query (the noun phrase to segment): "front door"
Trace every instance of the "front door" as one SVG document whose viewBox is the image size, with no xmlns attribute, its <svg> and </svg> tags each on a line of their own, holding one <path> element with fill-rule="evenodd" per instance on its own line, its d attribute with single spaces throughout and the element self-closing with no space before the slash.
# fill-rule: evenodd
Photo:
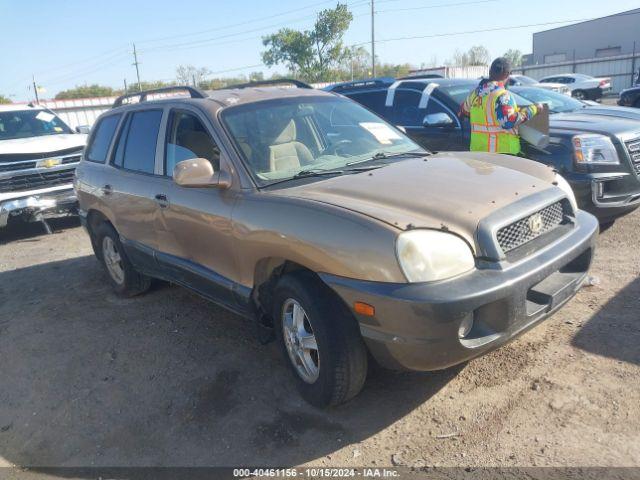
<svg viewBox="0 0 640 480">
<path fill-rule="evenodd" d="M 157 255 L 158 262 L 171 273 L 175 281 L 190 287 L 216 302 L 234 308 L 238 307 L 235 296 L 238 286 L 236 282 L 231 215 L 236 198 L 235 190 L 212 188 L 187 188 L 178 186 L 172 179 L 173 169 L 178 162 L 192 158 L 205 158 L 211 162 L 215 172 L 220 170 L 220 152 L 207 119 L 195 109 L 180 107 L 171 110 L 168 118 L 164 144 L 164 172 L 163 181 L 157 185 L 154 195 L 163 198 L 164 202 L 157 218 L 156 228 L 158 232 L 159 251 Z"/>
</svg>

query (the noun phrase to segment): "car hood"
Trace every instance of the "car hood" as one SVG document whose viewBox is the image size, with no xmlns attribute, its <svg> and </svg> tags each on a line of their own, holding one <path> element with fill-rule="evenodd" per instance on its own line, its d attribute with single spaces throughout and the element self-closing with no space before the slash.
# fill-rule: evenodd
<svg viewBox="0 0 640 480">
<path fill-rule="evenodd" d="M 635 108 L 618 106 L 599 105 L 597 106 L 591 106 L 574 113 L 578 113 L 592 115 L 599 115 L 633 120 L 640 121 L 640 109 Z"/>
<path fill-rule="evenodd" d="M 552 134 L 554 130 L 560 130 L 594 132 L 619 135 L 631 132 L 640 132 L 640 125 L 637 119 L 630 118 L 623 116 L 613 116 L 606 114 L 591 113 L 592 108 L 588 107 L 579 111 L 567 113 L 558 113 L 550 116 L 550 127 Z M 593 107 L 594 110 L 599 107 Z"/>
<path fill-rule="evenodd" d="M 87 139 L 87 135 L 81 134 L 57 134 L 55 135 L 48 135 L 7 140 L 0 140 L 0 155 L 13 154 L 30 154 L 54 152 L 76 148 L 83 148 Z"/>
<path fill-rule="evenodd" d="M 447 229 L 464 237 L 471 246 L 475 245 L 474 237 L 478 222 L 494 211 L 530 194 L 554 187 L 551 183 L 555 175 L 550 168 L 538 163 L 516 157 L 467 152 L 444 152 L 423 158 L 414 158 L 396 162 L 378 169 L 366 172 L 333 177 L 290 188 L 274 190 L 274 194 L 317 201 L 361 213 L 401 229 L 422 228 Z"/>
</svg>

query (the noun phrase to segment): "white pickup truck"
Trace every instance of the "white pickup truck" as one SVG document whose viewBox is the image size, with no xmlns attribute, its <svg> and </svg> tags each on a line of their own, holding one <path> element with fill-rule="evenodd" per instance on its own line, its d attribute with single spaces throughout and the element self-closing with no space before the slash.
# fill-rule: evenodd
<svg viewBox="0 0 640 480">
<path fill-rule="evenodd" d="M 42 221 L 48 233 L 51 230 L 44 219 L 51 216 L 72 212 L 76 209 L 77 202 L 73 188 L 74 173 L 87 139 L 87 127 L 78 127 L 78 131 L 74 131 L 53 112 L 39 105 L 0 105 L 0 228 L 5 227 L 10 217 L 18 217 L 28 221 Z"/>
</svg>

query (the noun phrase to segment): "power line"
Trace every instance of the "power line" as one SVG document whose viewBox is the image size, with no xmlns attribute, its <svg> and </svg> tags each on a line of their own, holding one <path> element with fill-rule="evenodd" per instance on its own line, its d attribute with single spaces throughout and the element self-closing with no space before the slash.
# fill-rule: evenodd
<svg viewBox="0 0 640 480">
<path fill-rule="evenodd" d="M 435 5 L 421 6 L 417 7 L 397 8 L 377 11 L 376 13 L 398 12 L 419 10 L 441 8 L 460 6 L 464 6 L 477 4 L 490 3 L 501 1 L 502 0 L 476 0 L 470 1 L 457 3 L 439 4 Z M 386 0 L 389 1 L 398 1 L 396 0 Z"/>
<path fill-rule="evenodd" d="M 206 33 L 214 32 L 233 28 L 279 17 L 306 10 L 314 7 L 331 3 L 333 3 L 337 0 L 326 0 L 324 1 L 306 5 L 306 6 L 267 16 L 252 19 L 237 23 L 214 28 L 199 31 L 162 37 L 158 37 L 153 39 L 138 41 L 139 44 L 146 43 L 151 43 L 160 41 L 199 35 Z M 367 3 L 369 0 L 357 0 L 354 4 L 348 6 L 352 7 Z"/>
</svg>

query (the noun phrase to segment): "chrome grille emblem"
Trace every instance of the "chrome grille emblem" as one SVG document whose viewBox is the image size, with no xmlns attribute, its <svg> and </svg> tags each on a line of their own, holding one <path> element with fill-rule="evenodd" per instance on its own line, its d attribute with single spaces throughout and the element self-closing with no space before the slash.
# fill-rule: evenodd
<svg viewBox="0 0 640 480">
<path fill-rule="evenodd" d="M 534 234 L 539 234 L 542 230 L 544 226 L 544 220 L 540 212 L 530 216 L 527 221 L 530 232 Z"/>
</svg>

